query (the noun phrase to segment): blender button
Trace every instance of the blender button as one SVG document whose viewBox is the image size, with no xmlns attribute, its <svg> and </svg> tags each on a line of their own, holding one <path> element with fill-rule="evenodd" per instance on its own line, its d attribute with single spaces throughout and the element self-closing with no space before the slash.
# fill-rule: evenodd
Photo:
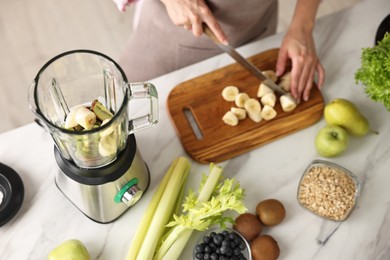
<svg viewBox="0 0 390 260">
<path fill-rule="evenodd" d="M 135 184 L 136 185 L 131 186 L 123 195 L 122 200 L 126 205 L 131 206 L 135 204 L 141 197 L 143 193 L 141 189 Z"/>
</svg>

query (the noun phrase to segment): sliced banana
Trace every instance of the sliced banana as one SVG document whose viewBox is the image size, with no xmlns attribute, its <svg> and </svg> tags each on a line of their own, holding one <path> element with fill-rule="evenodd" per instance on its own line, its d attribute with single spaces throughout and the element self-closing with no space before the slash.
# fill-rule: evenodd
<svg viewBox="0 0 390 260">
<path fill-rule="evenodd" d="M 76 115 L 77 109 L 72 109 L 68 114 L 66 117 L 64 127 L 67 129 L 73 128 L 77 126 L 78 124 L 76 120 Z"/>
<path fill-rule="evenodd" d="M 230 102 L 235 101 L 236 96 L 239 94 L 239 89 L 235 86 L 226 86 L 222 91 L 222 96 L 225 100 Z"/>
<path fill-rule="evenodd" d="M 270 120 L 276 117 L 277 113 L 275 109 L 273 107 L 266 105 L 265 105 L 261 111 L 261 115 L 263 119 L 268 120 Z"/>
<path fill-rule="evenodd" d="M 116 153 L 117 151 L 118 146 L 117 145 L 117 136 L 116 132 L 112 132 L 111 134 L 103 137 L 100 140 L 98 148 L 99 154 L 104 157 L 106 156 L 110 156 Z"/>
<path fill-rule="evenodd" d="M 261 97 L 261 102 L 263 105 L 267 105 L 273 107 L 275 106 L 276 102 L 276 95 L 272 92 L 273 93 L 268 93 Z"/>
<path fill-rule="evenodd" d="M 280 103 L 283 111 L 285 112 L 289 112 L 294 110 L 297 106 L 297 104 L 295 100 L 291 95 L 292 94 L 288 93 L 281 96 L 280 97 Z"/>
<path fill-rule="evenodd" d="M 235 103 L 237 107 L 244 108 L 245 104 L 246 101 L 250 98 L 248 94 L 243 92 L 236 95 L 235 99 Z"/>
<path fill-rule="evenodd" d="M 257 99 L 253 98 L 250 98 L 245 102 L 244 106 L 245 110 L 249 113 L 257 113 L 261 111 L 261 105 L 259 101 Z"/>
<path fill-rule="evenodd" d="M 257 111 L 259 112 L 248 112 L 248 117 L 253 121 L 256 123 L 258 123 L 262 121 L 262 118 L 261 111 Z"/>
<path fill-rule="evenodd" d="M 75 117 L 76 118 L 76 122 L 83 127 L 83 128 L 88 130 L 93 128 L 94 125 L 96 121 L 96 117 L 95 113 L 94 113 L 87 108 L 85 107 L 79 107 L 81 108 L 77 109 Z"/>
<path fill-rule="evenodd" d="M 277 81 L 277 77 L 275 71 L 271 70 L 267 70 L 263 71 L 263 74 L 268 77 L 271 81 L 275 82 Z"/>
<path fill-rule="evenodd" d="M 291 72 L 287 72 L 287 73 L 283 75 L 280 79 L 280 81 L 278 85 L 284 90 L 288 92 L 290 91 L 291 79 Z"/>
<path fill-rule="evenodd" d="M 243 108 L 231 107 L 230 111 L 234 113 L 234 115 L 239 119 L 237 120 L 241 120 L 245 119 L 247 114 L 245 109 Z"/>
<path fill-rule="evenodd" d="M 257 97 L 261 98 L 262 97 L 268 93 L 273 93 L 273 91 L 270 87 L 263 83 L 261 83 L 258 89 L 257 96 Z"/>
<path fill-rule="evenodd" d="M 231 111 L 227 111 L 222 118 L 223 122 L 228 125 L 232 126 L 236 126 L 237 125 L 239 120 L 238 119 L 235 114 Z"/>
</svg>

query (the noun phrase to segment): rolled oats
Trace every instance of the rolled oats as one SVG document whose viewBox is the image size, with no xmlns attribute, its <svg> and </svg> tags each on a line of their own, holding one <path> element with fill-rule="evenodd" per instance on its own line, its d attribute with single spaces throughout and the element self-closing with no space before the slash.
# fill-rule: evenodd
<svg viewBox="0 0 390 260">
<path fill-rule="evenodd" d="M 341 221 L 345 219 L 353 208 L 356 202 L 357 189 L 356 182 L 348 173 L 339 168 L 323 164 L 313 164 L 304 175 L 301 180 L 298 191 L 298 199 L 300 204 L 316 214 L 329 219 L 337 221 Z"/>
</svg>

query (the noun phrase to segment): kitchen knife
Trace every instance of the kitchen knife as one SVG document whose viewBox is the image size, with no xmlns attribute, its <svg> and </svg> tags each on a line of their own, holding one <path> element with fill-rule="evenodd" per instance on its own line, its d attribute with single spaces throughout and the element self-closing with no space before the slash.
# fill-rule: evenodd
<svg viewBox="0 0 390 260">
<path fill-rule="evenodd" d="M 206 35 L 221 49 L 228 54 L 242 66 L 259 79 L 264 83 L 275 91 L 281 94 L 286 94 L 286 91 L 276 84 L 265 75 L 256 67 L 251 63 L 248 61 L 231 46 L 229 45 L 222 44 L 206 24 L 203 24 L 203 30 Z"/>
</svg>

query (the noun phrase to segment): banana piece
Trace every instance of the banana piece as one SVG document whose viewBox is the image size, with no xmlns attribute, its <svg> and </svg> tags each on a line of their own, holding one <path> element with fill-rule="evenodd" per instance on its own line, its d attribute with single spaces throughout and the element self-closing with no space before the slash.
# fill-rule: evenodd
<svg viewBox="0 0 390 260">
<path fill-rule="evenodd" d="M 107 119 L 111 119 L 113 116 L 113 115 L 102 103 L 97 100 L 92 101 L 91 110 L 95 113 L 97 118 L 101 121 L 103 121 Z"/>
<path fill-rule="evenodd" d="M 284 90 L 288 92 L 290 91 L 291 79 L 291 72 L 287 72 L 287 73 L 283 75 L 280 79 L 279 86 Z"/>
<path fill-rule="evenodd" d="M 100 136 L 103 137 L 110 135 L 111 133 L 115 131 L 115 127 L 113 126 L 111 126 L 108 128 L 100 131 Z M 102 121 L 101 126 L 103 126 L 108 123 L 111 119 L 106 119 Z"/>
<path fill-rule="evenodd" d="M 246 101 L 250 98 L 248 94 L 246 93 L 238 93 L 240 94 L 236 95 L 235 99 L 235 103 L 237 107 L 244 108 L 245 104 Z"/>
<path fill-rule="evenodd" d="M 245 110 L 249 113 L 257 113 L 261 111 L 261 107 L 260 103 L 257 99 L 253 98 L 250 98 L 245 102 L 244 106 Z"/>
<path fill-rule="evenodd" d="M 290 93 L 288 93 L 281 96 L 280 97 L 280 103 L 283 111 L 285 112 L 289 112 L 294 110 L 297 106 L 297 105 L 296 101 L 292 97 Z"/>
<path fill-rule="evenodd" d="M 95 113 L 94 113 L 87 108 L 85 107 L 79 107 L 81 108 L 77 109 L 75 116 L 76 122 L 83 127 L 83 128 L 88 130 L 93 128 L 94 125 L 96 121 L 96 117 Z"/>
<path fill-rule="evenodd" d="M 66 117 L 64 126 L 66 129 L 70 129 L 76 127 L 78 124 L 76 120 L 76 115 L 77 109 L 72 109 L 68 114 Z"/>
<path fill-rule="evenodd" d="M 266 105 L 265 105 L 262 110 L 261 113 L 262 118 L 266 120 L 270 120 L 276 117 L 277 113 L 276 111 L 273 107 Z"/>
<path fill-rule="evenodd" d="M 263 83 L 261 83 L 258 89 L 257 96 L 257 97 L 261 98 L 262 97 L 268 93 L 273 93 L 273 91 L 270 87 Z"/>
<path fill-rule="evenodd" d="M 245 109 L 243 108 L 231 107 L 230 111 L 236 116 L 238 120 L 242 120 L 245 119 L 247 114 Z"/>
<path fill-rule="evenodd" d="M 227 111 L 222 118 L 223 122 L 228 125 L 232 126 L 236 126 L 238 123 L 238 119 L 235 114 L 231 111 Z"/>
<path fill-rule="evenodd" d="M 235 101 L 236 96 L 239 94 L 239 89 L 235 86 L 226 86 L 222 91 L 222 97 L 227 101 Z"/>
<path fill-rule="evenodd" d="M 248 112 L 248 117 L 253 121 L 256 123 L 258 123 L 262 121 L 262 118 L 261 111 L 257 111 L 259 112 Z"/>
<path fill-rule="evenodd" d="M 100 140 L 98 148 L 99 154 L 104 157 L 113 155 L 114 154 L 117 152 L 117 147 L 118 149 L 117 142 L 117 136 L 116 132 L 114 132 L 109 135 L 102 137 Z"/>
<path fill-rule="evenodd" d="M 274 107 L 276 103 L 276 96 L 273 91 L 272 93 L 268 93 L 261 97 L 261 103 L 264 105 L 268 105 L 272 107 Z"/>
<path fill-rule="evenodd" d="M 271 70 L 267 70 L 263 71 L 263 74 L 266 75 L 269 79 L 275 83 L 277 81 L 277 77 L 275 71 Z"/>
</svg>

